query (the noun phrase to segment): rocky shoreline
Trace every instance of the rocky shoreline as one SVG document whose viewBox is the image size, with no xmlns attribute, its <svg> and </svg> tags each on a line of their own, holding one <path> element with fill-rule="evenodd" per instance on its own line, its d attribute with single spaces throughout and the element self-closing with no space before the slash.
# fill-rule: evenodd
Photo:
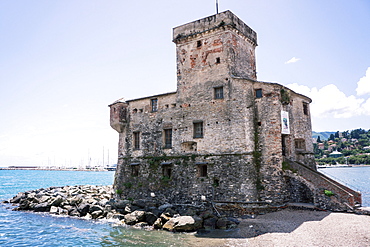
<svg viewBox="0 0 370 247">
<path fill-rule="evenodd" d="M 239 223 L 237 219 L 230 217 L 223 217 L 215 215 L 210 209 L 209 205 L 198 206 L 185 204 L 174 204 L 164 203 L 160 205 L 156 202 L 151 200 L 142 200 L 122 199 L 114 198 L 114 194 L 112 186 L 105 186 L 84 185 L 80 186 L 71 186 L 43 188 L 19 193 L 8 201 L 2 203 L 11 203 L 16 207 L 12 210 L 24 210 L 38 212 L 44 212 L 56 215 L 60 215 L 74 217 L 79 217 L 85 219 L 101 220 L 105 219 L 114 221 L 118 223 L 133 226 L 138 228 L 155 229 L 160 229 L 177 232 L 187 232 L 196 231 L 200 229 L 229 229 L 237 227 Z"/>
</svg>

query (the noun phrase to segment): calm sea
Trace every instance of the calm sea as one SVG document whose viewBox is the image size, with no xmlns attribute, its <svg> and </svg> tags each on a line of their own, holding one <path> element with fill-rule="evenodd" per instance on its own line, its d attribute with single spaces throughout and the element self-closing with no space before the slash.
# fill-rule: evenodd
<svg viewBox="0 0 370 247">
<path fill-rule="evenodd" d="M 106 247 L 115 246 L 191 246 L 186 242 L 191 238 L 196 238 L 190 234 L 174 234 L 163 231 L 150 231 L 138 230 L 119 226 L 115 226 L 111 223 L 102 221 L 91 221 L 65 217 L 59 217 L 53 216 L 43 213 L 35 213 L 15 211 L 11 211 L 8 204 L 0 204 L 0 246 L 69 246 L 73 247 L 82 246 L 102 246 Z M 0 201 L 9 199 L 19 192 L 41 188 L 46 188 L 51 186 L 80 185 L 109 185 L 113 183 L 114 176 L 114 172 L 59 171 L 11 170 L 0 170 Z"/>
<path fill-rule="evenodd" d="M 353 189 L 362 192 L 362 206 L 366 207 L 370 207 L 370 166 L 359 167 L 353 166 L 355 167 L 347 167 L 329 168 L 319 169 L 317 170 L 332 178 Z"/>
<path fill-rule="evenodd" d="M 192 234 L 174 234 L 163 231 L 150 231 L 138 230 L 119 226 L 115 226 L 111 223 L 102 221 L 90 221 L 72 218 L 52 216 L 44 213 L 35 213 L 15 211 L 11 211 L 8 204 L 0 204 L 0 246 L 101 246 L 106 247 L 117 246 L 193 246 L 200 239 Z M 57 171 L 40 171 L 8 170 L 0 170 L 0 201 L 9 199 L 19 192 L 53 186 L 78 185 L 108 185 L 113 183 L 114 172 Z M 363 193 L 363 206 L 370 206 L 370 167 L 354 167 L 352 168 L 332 168 L 320 169 L 320 171 L 348 185 L 352 188 L 359 190 Z"/>
</svg>

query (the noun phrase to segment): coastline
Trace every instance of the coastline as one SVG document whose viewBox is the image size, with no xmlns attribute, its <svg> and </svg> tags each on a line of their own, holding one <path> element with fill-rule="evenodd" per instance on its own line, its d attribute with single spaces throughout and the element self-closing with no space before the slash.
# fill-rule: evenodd
<svg viewBox="0 0 370 247">
<path fill-rule="evenodd" d="M 367 228 L 370 224 L 370 216 L 350 213 L 342 213 L 326 211 L 317 211 L 310 209 L 301 209 L 285 208 L 277 211 L 243 218 L 238 218 L 239 224 L 225 230 L 218 229 L 214 230 L 202 230 L 182 235 L 180 246 L 195 246 L 199 247 L 216 246 L 283 246 L 370 246 L 370 232 Z M 35 211 L 61 215 L 80 216 L 79 218 L 87 220 L 96 219 L 115 219 L 116 224 L 123 219 L 135 228 L 149 230 L 142 223 L 132 224 L 126 221 L 133 220 L 129 216 L 134 216 L 135 209 L 140 210 L 139 203 L 145 202 L 136 202 L 134 206 L 126 201 L 111 201 L 112 186 L 85 186 L 52 187 L 48 189 L 53 192 L 52 201 L 45 196 L 45 189 L 26 192 L 32 196 L 33 202 L 39 197 L 35 194 L 40 194 L 40 204 Z M 69 205 L 61 200 L 62 190 L 69 191 L 72 196 L 68 201 Z M 163 218 L 173 212 L 171 205 L 163 205 L 166 209 L 162 208 L 164 214 L 157 218 Z M 127 212 L 123 215 L 110 210 L 115 207 L 119 211 L 132 211 L 132 213 Z M 20 193 L 13 199 L 16 201 L 24 196 Z M 97 203 L 91 200 L 99 195 L 100 195 Z M 150 214 L 154 221 L 153 214 L 147 211 L 146 215 Z M 83 190 L 88 194 L 81 197 Z M 45 205 L 46 201 L 52 206 Z M 103 211 L 107 211 L 107 215 L 104 215 Z"/>
</svg>

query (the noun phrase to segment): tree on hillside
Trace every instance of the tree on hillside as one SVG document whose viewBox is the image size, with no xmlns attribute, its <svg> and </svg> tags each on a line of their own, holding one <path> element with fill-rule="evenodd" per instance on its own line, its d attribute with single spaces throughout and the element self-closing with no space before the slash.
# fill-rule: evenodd
<svg viewBox="0 0 370 247">
<path fill-rule="evenodd" d="M 329 140 L 333 140 L 334 142 L 335 136 L 332 134 L 330 134 Z"/>
<path fill-rule="evenodd" d="M 360 128 L 361 129 L 356 129 L 351 131 L 350 136 L 351 134 L 351 138 L 357 139 L 360 138 L 361 133 L 362 134 L 366 134 L 366 131 Z"/>
<path fill-rule="evenodd" d="M 348 134 L 349 136 L 349 131 L 348 130 L 343 132 L 342 133 L 343 138 L 348 138 L 349 137 Z"/>
<path fill-rule="evenodd" d="M 339 138 L 339 131 L 337 131 L 334 136 L 335 138 Z"/>
<path fill-rule="evenodd" d="M 321 143 L 322 142 L 320 136 L 318 136 L 317 139 L 317 143 Z"/>
</svg>

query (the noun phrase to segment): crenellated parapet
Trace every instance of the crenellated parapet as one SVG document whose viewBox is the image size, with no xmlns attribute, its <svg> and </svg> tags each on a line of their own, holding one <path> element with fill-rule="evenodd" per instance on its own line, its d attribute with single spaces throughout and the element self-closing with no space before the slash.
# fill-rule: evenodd
<svg viewBox="0 0 370 247">
<path fill-rule="evenodd" d="M 228 29 L 236 31 L 239 35 L 243 36 L 251 43 L 255 46 L 257 46 L 257 34 L 247 25 L 235 15 L 230 11 L 227 11 L 214 15 L 195 21 L 173 28 L 173 42 L 177 44 L 182 42 L 187 41 L 192 38 L 196 38 L 202 34 L 209 33 L 222 30 L 224 31 Z"/>
<path fill-rule="evenodd" d="M 109 105 L 110 109 L 110 126 L 118 132 L 121 133 L 123 132 L 125 127 L 126 127 L 128 118 L 127 111 L 128 105 L 125 101 L 121 101 L 119 100 L 113 103 L 114 104 Z"/>
</svg>

